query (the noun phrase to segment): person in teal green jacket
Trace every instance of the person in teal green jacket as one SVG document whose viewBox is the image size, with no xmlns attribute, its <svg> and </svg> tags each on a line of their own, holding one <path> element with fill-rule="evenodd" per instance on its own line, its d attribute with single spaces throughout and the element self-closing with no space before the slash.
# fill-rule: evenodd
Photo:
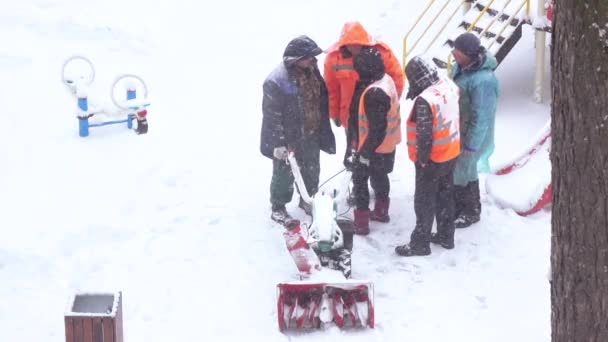
<svg viewBox="0 0 608 342">
<path fill-rule="evenodd" d="M 452 67 L 450 76 L 459 87 L 461 91 L 459 103 L 460 110 L 461 154 L 458 158 L 454 172 L 455 196 L 455 228 L 466 228 L 480 220 L 481 208 L 478 172 L 489 172 L 489 158 L 495 149 L 494 140 L 495 118 L 497 100 L 499 93 L 499 85 L 494 73 L 497 63 L 496 59 L 481 45 L 478 36 L 472 33 L 464 33 L 455 40 L 452 53 L 456 62 Z"/>
</svg>

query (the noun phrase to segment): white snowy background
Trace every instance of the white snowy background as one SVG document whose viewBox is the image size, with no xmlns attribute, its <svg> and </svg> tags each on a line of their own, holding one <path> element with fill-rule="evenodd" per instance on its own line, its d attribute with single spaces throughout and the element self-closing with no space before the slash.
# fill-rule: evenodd
<svg viewBox="0 0 608 342">
<path fill-rule="evenodd" d="M 0 331 L 4 341 L 64 341 L 63 317 L 69 297 L 79 291 L 123 291 L 125 341 L 340 341 L 550 341 L 550 289 L 549 282 L 550 210 L 522 218 L 485 193 L 485 175 L 481 178 L 483 211 L 480 223 L 456 233 L 456 248 L 450 251 L 434 246 L 429 257 L 403 258 L 394 255 L 394 246 L 408 241 L 416 219 L 413 211 L 414 171 L 404 144 L 400 145 L 392 181 L 391 223 L 372 223 L 369 237 L 355 237 L 352 278 L 372 280 L 375 284 L 376 330 L 341 331 L 337 329 L 285 335 L 277 331 L 275 283 L 296 279 L 296 269 L 284 245 L 280 227 L 270 222 L 269 189 L 272 163 L 258 152 L 263 78 L 280 62 L 284 47 L 295 36 L 306 33 L 325 48 L 335 41 L 345 20 L 359 20 L 374 35 L 386 41 L 401 59 L 401 40 L 427 2 L 387 0 L 301 1 L 211 1 L 179 0 L 160 2 L 137 0 L 1 0 L 0 9 Z M 139 136 L 119 125 L 91 129 L 89 138 L 79 138 L 75 99 L 61 82 L 62 61 L 76 53 L 92 59 L 97 73 L 90 101 L 109 106 L 110 83 L 120 73 L 140 74 L 149 87 L 149 134 Z M 497 117 L 495 164 L 505 163 L 529 147 L 550 116 L 547 88 L 543 104 L 533 103 L 534 31 L 525 25 L 522 39 L 497 70 L 501 91 Z M 340 170 L 344 143 L 343 129 L 334 127 L 338 145 L 338 156 L 322 155 L 322 181 Z M 550 170 L 535 168 L 503 190 L 515 196 Z M 288 208 L 296 217 L 305 218 L 295 198 Z"/>
</svg>

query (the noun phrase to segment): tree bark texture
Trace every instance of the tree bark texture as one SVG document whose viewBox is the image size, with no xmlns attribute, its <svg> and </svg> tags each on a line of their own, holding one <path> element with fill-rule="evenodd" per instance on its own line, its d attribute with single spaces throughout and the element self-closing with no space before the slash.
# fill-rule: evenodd
<svg viewBox="0 0 608 342">
<path fill-rule="evenodd" d="M 553 342 L 608 342 L 608 0 L 554 0 L 551 67 L 552 77 L 552 146 L 551 151 L 552 173 L 552 187 L 551 296 L 552 314 L 551 321 Z"/>
</svg>

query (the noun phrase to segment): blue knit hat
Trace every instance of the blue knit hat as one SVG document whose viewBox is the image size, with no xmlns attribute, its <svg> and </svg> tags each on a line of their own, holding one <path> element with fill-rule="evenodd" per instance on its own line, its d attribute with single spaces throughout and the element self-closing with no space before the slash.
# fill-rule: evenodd
<svg viewBox="0 0 608 342">
<path fill-rule="evenodd" d="M 479 38 L 473 33 L 468 32 L 462 34 L 455 39 L 454 44 L 454 48 L 460 51 L 470 58 L 476 58 L 481 50 L 481 43 Z"/>
</svg>

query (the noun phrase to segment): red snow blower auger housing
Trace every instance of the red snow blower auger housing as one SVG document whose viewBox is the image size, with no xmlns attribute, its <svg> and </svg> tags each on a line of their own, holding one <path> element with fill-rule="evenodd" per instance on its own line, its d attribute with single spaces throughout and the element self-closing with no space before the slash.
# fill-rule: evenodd
<svg viewBox="0 0 608 342">
<path fill-rule="evenodd" d="M 279 328 L 282 331 L 293 329 L 310 329 L 321 328 L 332 323 L 341 328 L 352 327 L 374 327 L 373 283 L 366 281 L 351 280 L 351 255 L 353 244 L 353 232 L 352 221 L 338 218 L 334 191 L 333 196 L 324 192 L 316 193 L 312 199 L 307 192 L 295 157 L 291 151 L 287 159 L 303 200 L 312 205 L 312 222 L 308 223 L 292 220 L 285 224 L 286 231 L 283 233 L 286 245 L 298 269 L 301 280 L 277 284 L 277 308 Z"/>
</svg>

